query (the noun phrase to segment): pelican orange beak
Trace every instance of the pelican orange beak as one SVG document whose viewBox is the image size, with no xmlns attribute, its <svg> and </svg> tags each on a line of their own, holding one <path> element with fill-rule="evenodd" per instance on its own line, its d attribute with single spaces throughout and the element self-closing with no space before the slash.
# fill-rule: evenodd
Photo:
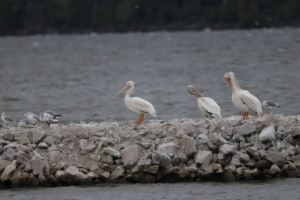
<svg viewBox="0 0 300 200">
<path fill-rule="evenodd" d="M 121 91 L 115 96 L 118 96 L 120 94 L 124 91 L 131 88 L 131 86 L 127 85 L 125 85 Z"/>
<path fill-rule="evenodd" d="M 228 77 L 226 77 L 225 79 L 230 85 L 232 88 L 231 79 Z"/>
</svg>

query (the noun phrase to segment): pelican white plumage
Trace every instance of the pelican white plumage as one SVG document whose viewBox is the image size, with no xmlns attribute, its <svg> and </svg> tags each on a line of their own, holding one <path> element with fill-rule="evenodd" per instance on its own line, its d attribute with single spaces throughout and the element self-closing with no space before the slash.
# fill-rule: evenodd
<svg viewBox="0 0 300 200">
<path fill-rule="evenodd" d="M 243 119 L 247 121 L 249 112 L 257 115 L 260 116 L 263 114 L 261 106 L 261 102 L 253 95 L 248 91 L 247 90 L 243 90 L 240 85 L 237 81 L 235 77 L 233 72 L 229 72 L 224 74 L 224 79 L 229 83 L 232 88 L 232 100 L 235 107 L 240 111 L 244 113 L 244 115 Z"/>
<path fill-rule="evenodd" d="M 222 118 L 221 114 L 221 110 L 218 104 L 212 98 L 208 97 L 204 97 L 194 88 L 195 87 L 191 85 L 187 87 L 190 94 L 195 95 L 197 98 L 198 106 L 201 111 L 206 117 L 206 118 L 209 117 Z"/>
<path fill-rule="evenodd" d="M 144 119 L 144 114 L 149 114 L 154 117 L 156 117 L 156 111 L 152 104 L 149 102 L 145 100 L 138 97 L 132 97 L 130 96 L 134 88 L 134 82 L 132 81 L 128 81 L 124 87 L 116 96 L 117 96 L 123 92 L 123 91 L 128 90 L 126 93 L 125 98 L 125 105 L 132 111 L 136 113 L 140 114 L 140 118 L 134 122 L 137 124 L 141 123 Z"/>
</svg>

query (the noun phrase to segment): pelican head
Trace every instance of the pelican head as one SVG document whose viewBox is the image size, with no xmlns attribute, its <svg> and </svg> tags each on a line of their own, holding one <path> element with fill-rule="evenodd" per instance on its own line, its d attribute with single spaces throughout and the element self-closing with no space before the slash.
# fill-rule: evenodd
<svg viewBox="0 0 300 200">
<path fill-rule="evenodd" d="M 5 112 L 1 112 L 3 113 L 0 115 L 4 116 L 5 114 Z"/>
<path fill-rule="evenodd" d="M 189 93 L 198 97 L 202 97 L 202 95 L 197 91 L 193 85 L 189 85 L 188 88 Z"/>
<path fill-rule="evenodd" d="M 117 96 L 122 93 L 122 92 L 131 88 L 134 87 L 134 82 L 132 81 L 128 81 L 121 91 L 115 96 Z"/>
<path fill-rule="evenodd" d="M 234 73 L 232 72 L 228 72 L 230 73 L 225 73 L 224 76 L 224 78 L 230 85 L 232 87 L 231 79 L 232 81 L 234 77 Z"/>
</svg>

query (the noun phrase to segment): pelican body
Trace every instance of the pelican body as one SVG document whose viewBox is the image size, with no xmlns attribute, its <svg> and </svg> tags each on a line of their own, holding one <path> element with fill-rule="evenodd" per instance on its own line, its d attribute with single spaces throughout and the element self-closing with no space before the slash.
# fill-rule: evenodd
<svg viewBox="0 0 300 200">
<path fill-rule="evenodd" d="M 125 98 L 125 105 L 132 111 L 136 113 L 140 114 L 140 118 L 134 122 L 137 124 L 141 123 L 144 119 L 144 114 L 149 114 L 154 117 L 156 117 L 156 111 L 152 104 L 149 102 L 145 100 L 138 97 L 132 97 L 130 96 L 134 88 L 134 82 L 132 81 L 128 81 L 124 87 L 116 96 L 117 96 L 123 92 L 123 91 L 128 90 L 126 93 Z"/>
<path fill-rule="evenodd" d="M 200 110 L 206 117 L 206 118 L 209 117 L 222 118 L 221 114 L 221 110 L 218 104 L 212 98 L 208 97 L 204 97 L 194 88 L 195 87 L 191 85 L 187 87 L 190 94 L 195 95 L 197 98 L 198 106 Z"/>
<path fill-rule="evenodd" d="M 224 79 L 229 83 L 232 88 L 232 101 L 235 107 L 240 111 L 244 113 L 244 115 L 243 119 L 247 121 L 248 117 L 249 112 L 257 115 L 260 116 L 263 114 L 260 101 L 253 95 L 248 91 L 247 90 L 243 90 L 240 85 L 237 81 L 235 77 L 233 72 L 229 72 L 224 74 Z"/>
</svg>

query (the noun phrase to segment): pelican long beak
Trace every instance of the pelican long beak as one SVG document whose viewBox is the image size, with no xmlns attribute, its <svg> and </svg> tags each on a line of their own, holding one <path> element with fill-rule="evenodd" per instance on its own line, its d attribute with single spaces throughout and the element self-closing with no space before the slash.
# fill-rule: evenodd
<svg viewBox="0 0 300 200">
<path fill-rule="evenodd" d="M 229 78 L 225 78 L 225 79 L 230 85 L 232 88 L 231 79 Z"/>
<path fill-rule="evenodd" d="M 202 96 L 192 85 L 191 89 L 190 87 L 188 91 L 191 92 L 189 93 L 198 97 L 202 97 Z"/>
<path fill-rule="evenodd" d="M 131 88 L 131 86 L 127 85 L 125 85 L 121 91 L 115 96 L 118 96 L 120 94 L 124 91 Z"/>
</svg>

